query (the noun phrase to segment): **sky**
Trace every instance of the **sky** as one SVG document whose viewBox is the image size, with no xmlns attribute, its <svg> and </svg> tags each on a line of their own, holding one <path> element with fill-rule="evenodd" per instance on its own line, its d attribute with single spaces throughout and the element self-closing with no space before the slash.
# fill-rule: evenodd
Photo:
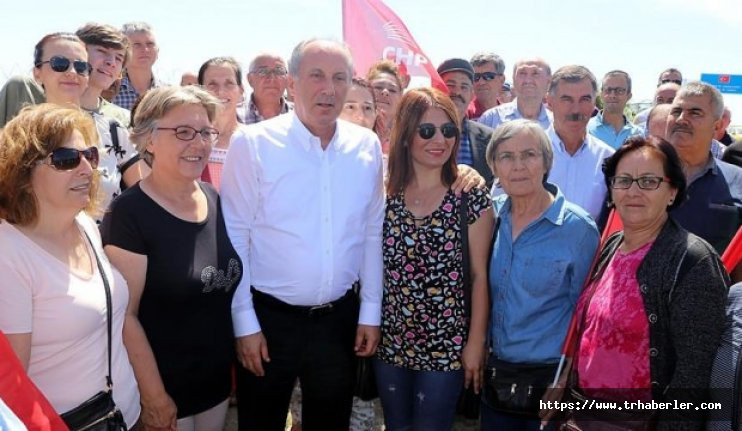
<svg viewBox="0 0 742 431">
<path fill-rule="evenodd" d="M 512 64 L 524 56 L 542 56 L 554 69 L 567 64 L 583 64 L 599 78 L 611 69 L 623 69 L 633 77 L 633 101 L 651 99 L 659 72 L 668 67 L 681 69 L 686 80 L 699 79 L 701 73 L 742 74 L 742 0 L 527 0 L 477 0 L 459 1 L 385 0 L 386 4 L 402 19 L 426 55 L 436 64 L 450 57 L 470 58 L 476 51 L 490 51 L 504 57 L 508 82 L 512 74 Z M 154 29 L 161 52 L 154 72 L 165 82 L 177 83 L 183 71 L 196 71 L 202 62 L 214 56 L 231 55 L 246 66 L 254 55 L 268 50 L 288 57 L 297 42 L 310 37 L 342 38 L 341 0 L 182 0 L 178 2 L 157 0 L 92 1 L 87 0 L 3 0 L 0 22 L 0 84 L 11 75 L 28 73 L 31 67 L 33 47 L 44 34 L 57 31 L 73 31 L 86 22 L 93 21 L 119 26 L 127 21 L 147 21 Z M 732 111 L 732 124 L 742 124 L 742 95 L 725 95 L 725 101 Z"/>
</svg>

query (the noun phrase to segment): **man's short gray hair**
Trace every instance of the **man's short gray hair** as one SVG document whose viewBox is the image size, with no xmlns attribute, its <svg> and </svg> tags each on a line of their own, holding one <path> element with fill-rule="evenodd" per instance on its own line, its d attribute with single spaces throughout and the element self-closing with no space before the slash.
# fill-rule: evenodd
<svg viewBox="0 0 742 431">
<path fill-rule="evenodd" d="M 127 37 L 135 33 L 144 32 L 152 34 L 153 32 L 152 27 L 148 23 L 140 21 L 135 22 L 130 22 L 123 24 L 121 30 Z"/>
<path fill-rule="evenodd" d="M 488 165 L 496 176 L 495 163 L 498 147 L 504 142 L 522 133 L 525 133 L 533 137 L 537 142 L 543 158 L 543 166 L 545 170 L 544 181 L 548 178 L 549 173 L 553 163 L 553 150 L 549 139 L 545 132 L 539 124 L 531 120 L 523 119 L 519 119 L 503 123 L 496 128 L 486 149 L 485 155 L 485 159 Z"/>
<path fill-rule="evenodd" d="M 688 96 L 697 97 L 706 95 L 710 95 L 712 115 L 716 121 L 722 117 L 724 109 L 724 103 L 723 96 L 717 88 L 707 83 L 699 81 L 692 81 L 680 87 L 675 97 L 675 100 L 682 96 Z"/>
<path fill-rule="evenodd" d="M 346 43 L 330 39 L 310 38 L 301 42 L 293 49 L 289 62 L 289 68 L 288 70 L 290 77 L 297 78 L 299 74 L 300 65 L 306 50 L 309 45 L 316 43 L 331 47 L 336 48 L 345 56 L 349 74 L 348 78 L 349 82 L 353 74 L 353 63 L 351 51 Z"/>
<path fill-rule="evenodd" d="M 588 79 L 591 85 L 593 92 L 593 97 L 597 91 L 597 82 L 595 77 L 591 71 L 584 66 L 576 65 L 569 65 L 560 68 L 553 74 L 548 94 L 555 95 L 558 84 L 562 81 L 570 83 L 577 83 L 582 81 Z"/>
<path fill-rule="evenodd" d="M 286 68 L 286 61 L 279 55 L 274 53 L 268 52 L 261 52 L 254 57 L 249 64 L 248 69 L 249 73 L 255 72 L 256 67 L 258 60 L 269 58 L 270 59 L 280 60 Z"/>
<path fill-rule="evenodd" d="M 483 66 L 489 63 L 494 64 L 495 69 L 495 73 L 500 74 L 504 74 L 505 68 L 506 67 L 504 61 L 500 56 L 490 52 L 478 52 L 473 55 L 470 61 L 471 67 L 476 67 Z"/>
</svg>

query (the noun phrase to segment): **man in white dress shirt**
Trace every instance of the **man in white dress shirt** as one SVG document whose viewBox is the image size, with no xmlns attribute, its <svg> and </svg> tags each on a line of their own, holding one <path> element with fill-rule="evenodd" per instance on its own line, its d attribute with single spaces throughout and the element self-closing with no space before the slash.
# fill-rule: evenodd
<svg viewBox="0 0 742 431">
<path fill-rule="evenodd" d="M 338 120 L 352 76 L 351 53 L 339 42 L 313 39 L 300 43 L 294 50 L 289 64 L 289 87 L 295 96 L 295 110 L 247 128 L 231 144 L 222 175 L 221 199 L 227 231 L 246 269 L 231 306 L 239 361 L 245 367 L 238 372 L 238 402 L 240 430 L 283 430 L 291 391 L 298 376 L 303 392 L 303 430 L 348 430 L 355 370 L 355 356 L 371 356 L 378 344 L 382 288 L 382 257 L 381 236 L 384 207 L 381 146 L 372 131 Z M 360 281 L 360 298 L 352 289 Z"/>
<path fill-rule="evenodd" d="M 553 113 L 553 125 L 546 131 L 552 143 L 554 158 L 548 181 L 558 185 L 567 200 L 578 205 L 584 209 L 602 226 L 601 212 L 606 208 L 604 204 L 607 191 L 602 170 L 603 160 L 614 153 L 614 149 L 602 141 L 587 133 L 587 125 L 595 108 L 597 81 L 593 74 L 583 66 L 570 65 L 562 67 L 554 73 L 547 96 L 547 102 Z"/>
</svg>

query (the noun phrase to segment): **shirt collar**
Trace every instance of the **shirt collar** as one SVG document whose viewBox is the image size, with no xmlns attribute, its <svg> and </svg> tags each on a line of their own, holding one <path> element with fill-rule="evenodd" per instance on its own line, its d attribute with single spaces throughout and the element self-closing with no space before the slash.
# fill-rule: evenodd
<svg viewBox="0 0 742 431">
<path fill-rule="evenodd" d="M 600 110 L 596 116 L 597 117 L 597 121 L 603 126 L 612 127 L 611 125 L 604 122 L 603 115 L 604 110 Z M 623 115 L 623 125 L 624 129 L 627 125 L 630 125 L 630 123 L 625 115 Z"/>
<path fill-rule="evenodd" d="M 128 74 L 128 71 L 126 71 L 123 76 L 120 85 L 121 88 L 127 88 L 127 89 L 131 87 L 131 88 L 134 92 L 135 90 L 131 84 L 130 81 Z M 148 88 L 151 89 L 156 87 L 160 85 L 159 84 L 155 84 L 160 82 L 156 80 L 154 73 L 153 75 L 152 73 L 152 77 Z"/>
<path fill-rule="evenodd" d="M 709 152 L 707 161 L 703 168 L 698 171 L 695 175 L 687 179 L 687 186 L 688 186 L 697 180 L 709 174 L 713 175 L 717 175 L 718 169 L 715 158 L 711 152 Z"/>
<path fill-rule="evenodd" d="M 297 138 L 300 144 L 305 151 L 309 151 L 315 148 L 319 148 L 321 151 L 321 139 L 310 131 L 298 117 L 295 111 L 290 111 L 291 125 L 292 134 Z M 335 131 L 326 150 L 324 151 L 334 151 L 335 143 L 339 134 L 340 124 L 336 119 Z"/>
<path fill-rule="evenodd" d="M 542 219 L 548 220 L 550 222 L 555 225 L 562 225 L 565 217 L 565 203 L 566 201 L 563 194 L 557 185 L 552 183 L 547 182 L 544 185 L 548 192 L 554 196 L 554 200 L 551 204 L 538 219 L 534 222 L 532 224 Z M 506 195 L 501 195 L 494 203 L 497 213 L 508 219 L 511 217 L 511 198 Z"/>
<path fill-rule="evenodd" d="M 554 150 L 567 155 L 573 157 L 577 155 L 586 148 L 588 140 L 590 139 L 590 134 L 585 131 L 585 137 L 581 145 L 577 150 L 574 155 L 569 155 L 561 139 L 556 132 L 554 124 L 553 122 L 547 130 L 547 135 L 550 139 L 552 143 Z"/>
<path fill-rule="evenodd" d="M 254 94 L 251 94 L 249 100 L 248 105 L 248 109 L 251 114 L 257 118 L 262 120 L 263 118 L 259 111 L 256 102 L 255 104 Z M 289 111 L 289 107 L 288 103 L 282 95 L 280 98 L 280 114 L 286 113 Z"/>
<path fill-rule="evenodd" d="M 514 115 L 517 111 L 517 115 L 521 118 L 525 118 L 519 110 L 517 104 L 517 97 L 507 104 L 501 106 L 508 105 L 511 110 L 510 115 Z M 543 122 L 549 119 L 547 111 L 545 104 L 541 103 L 539 112 L 538 117 L 538 121 Z"/>
</svg>

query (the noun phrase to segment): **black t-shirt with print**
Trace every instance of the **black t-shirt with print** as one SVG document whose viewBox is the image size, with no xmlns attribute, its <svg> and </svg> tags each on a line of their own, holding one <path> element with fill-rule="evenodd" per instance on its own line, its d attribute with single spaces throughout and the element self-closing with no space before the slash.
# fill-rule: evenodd
<svg viewBox="0 0 742 431">
<path fill-rule="evenodd" d="M 230 309 L 232 297 L 242 275 L 242 264 L 228 237 L 217 192 L 210 184 L 199 183 L 208 200 L 208 216 L 203 222 L 187 222 L 168 212 L 143 192 L 138 184 L 122 193 L 112 204 L 101 225 L 103 243 L 147 256 L 146 280 L 140 302 L 138 317 L 154 353 L 158 368 L 166 389 L 176 404 L 179 418 L 189 416 L 209 409 L 228 397 L 231 383 L 230 368 L 234 358 L 234 342 Z"/>
</svg>

